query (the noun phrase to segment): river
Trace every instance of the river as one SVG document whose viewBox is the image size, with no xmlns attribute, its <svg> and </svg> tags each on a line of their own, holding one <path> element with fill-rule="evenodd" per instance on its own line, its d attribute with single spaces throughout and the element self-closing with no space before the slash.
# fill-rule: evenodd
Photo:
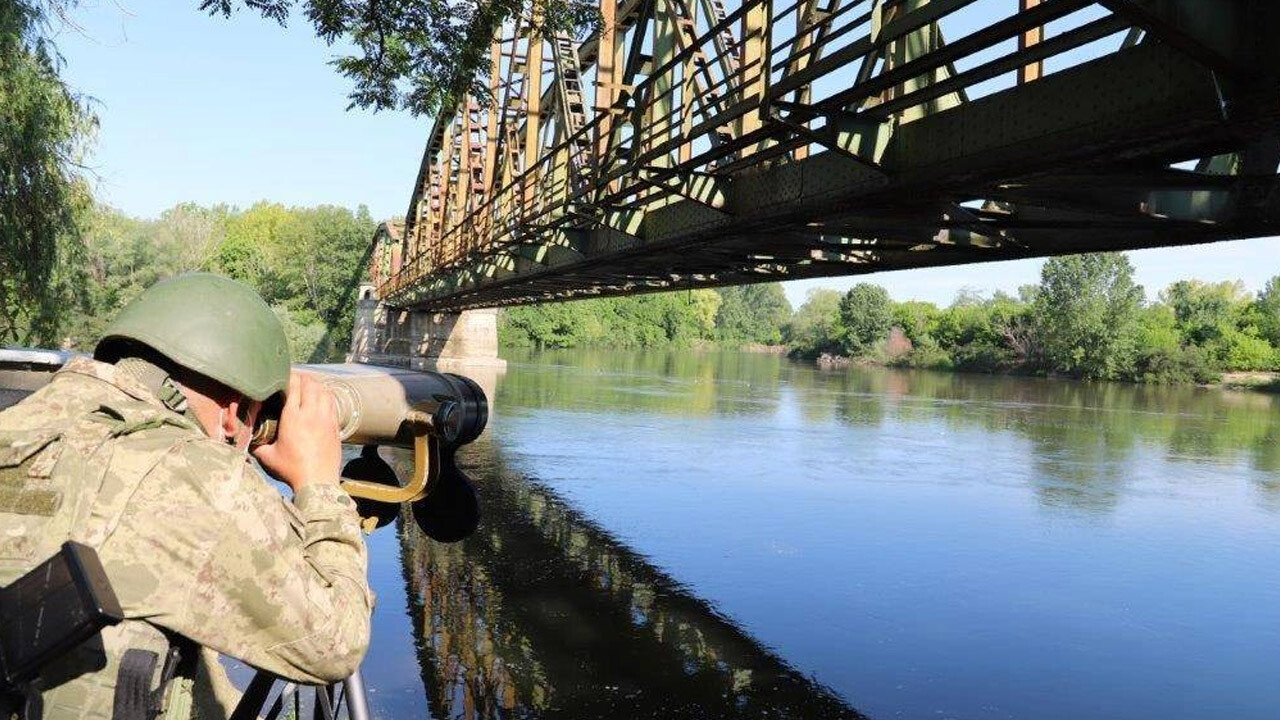
<svg viewBox="0 0 1280 720">
<path fill-rule="evenodd" d="M 510 367 L 498 381 L 491 430 L 461 456 L 481 495 L 485 519 L 474 537 L 451 547 L 426 540 L 411 524 L 384 529 L 371 538 L 371 578 L 380 600 L 366 670 L 375 713 L 387 718 L 1063 718 L 1275 718 L 1280 716 L 1280 397 L 1219 391 L 872 369 L 824 372 L 774 356 L 732 353 L 567 351 L 536 354 L 507 351 Z"/>
</svg>

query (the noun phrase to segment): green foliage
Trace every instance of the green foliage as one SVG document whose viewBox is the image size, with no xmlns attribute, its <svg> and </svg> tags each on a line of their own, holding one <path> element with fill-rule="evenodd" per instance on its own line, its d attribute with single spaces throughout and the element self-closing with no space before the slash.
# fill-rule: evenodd
<svg viewBox="0 0 1280 720">
<path fill-rule="evenodd" d="M 346 0 L 200 0 L 199 8 L 213 15 L 227 16 L 244 7 L 282 25 L 294 15 L 295 8 L 312 26 L 316 34 L 327 43 L 354 47 L 356 53 L 336 58 L 332 64 L 355 85 L 350 94 L 351 106 L 377 110 L 406 109 L 415 114 L 432 114 L 455 103 L 464 91 L 484 99 L 488 94 L 489 51 L 492 39 L 501 25 L 526 10 L 526 3 L 516 0 L 382 0 L 378 2 L 350 2 Z M 542 34 L 588 29 L 597 22 L 596 3 L 579 0 L 537 0 L 532 13 L 522 13 L 526 29 L 531 16 L 537 19 L 535 29 Z"/>
<path fill-rule="evenodd" d="M 1264 339 L 1249 331 L 1243 331 L 1233 327 L 1227 329 L 1219 344 L 1223 357 L 1221 366 L 1232 370 L 1257 371 L 1280 369 L 1276 350 Z"/>
<path fill-rule="evenodd" d="M 83 303 L 66 311 L 63 345 L 83 350 L 98 337 L 104 324 L 122 307 L 144 289 L 160 279 L 196 269 L 214 269 L 209 260 L 223 236 L 229 209 L 224 206 L 205 208 L 191 204 L 180 204 L 162 213 L 160 217 L 152 221 L 137 220 L 105 208 L 98 208 L 90 215 L 83 232 L 84 254 L 76 273 L 84 278 L 81 288 Z"/>
<path fill-rule="evenodd" d="M 1208 366 L 1214 370 L 1271 370 L 1280 366 L 1280 354 L 1271 340 L 1276 314 L 1280 309 L 1280 282 L 1273 278 L 1256 300 L 1251 299 L 1240 282 L 1205 283 L 1197 280 L 1177 281 L 1160 293 L 1163 303 L 1173 317 L 1180 342 L 1205 350 Z"/>
<path fill-rule="evenodd" d="M 603 344 L 604 337 L 598 317 L 600 300 L 583 301 L 537 305 L 519 306 L 502 309 L 498 327 L 499 341 L 501 345 L 513 347 L 562 348 Z"/>
<path fill-rule="evenodd" d="M 893 325 L 899 328 L 911 343 L 913 349 L 906 355 L 892 360 L 892 364 L 911 367 L 945 370 L 954 368 L 954 362 L 950 354 L 940 346 L 936 337 L 937 330 L 945 312 L 932 303 L 921 301 L 905 301 L 892 304 Z"/>
<path fill-rule="evenodd" d="M 1280 274 L 1270 279 L 1258 297 L 1255 306 L 1254 318 L 1261 336 L 1270 342 L 1273 347 L 1280 348 Z"/>
<path fill-rule="evenodd" d="M 779 282 L 721 288 L 718 292 L 722 300 L 715 319 L 717 341 L 729 346 L 740 346 L 748 344 L 775 345 L 782 343 L 782 331 L 792 316 L 792 309 Z"/>
<path fill-rule="evenodd" d="M 1050 258 L 1043 267 L 1040 289 L 1032 306 L 1036 332 L 1043 355 L 1044 367 L 1050 372 L 1097 379 L 1120 379 L 1132 374 L 1137 351 L 1138 322 L 1143 301 L 1143 289 L 1134 283 L 1132 266 L 1124 255 L 1111 253 Z"/>
<path fill-rule="evenodd" d="M 61 11 L 61 4 L 19 0 L 0 0 L 0 343 L 55 344 L 59 338 L 68 305 L 78 302 L 77 291 L 84 283 L 75 273 L 82 250 L 78 235 L 90 203 L 87 187 L 79 172 L 81 156 L 97 122 L 82 99 L 70 91 L 58 75 L 59 63 L 56 51 L 45 36 L 50 32 L 45 10 Z"/>
<path fill-rule="evenodd" d="M 974 372 L 1006 372 L 1023 368 L 1034 351 L 1034 341 L 1031 335 L 1030 305 L 1000 293 L 989 299 L 970 291 L 962 291 L 950 308 L 936 317 L 930 329 L 930 335 L 949 354 L 951 367 Z"/>
<path fill-rule="evenodd" d="M 266 264 L 262 249 L 249 236 L 237 234 L 225 239 L 217 245 L 211 264 L 213 270 L 232 278 L 258 287 L 262 282 Z"/>
<path fill-rule="evenodd" d="M 824 353 L 837 353 L 840 349 L 838 334 L 840 330 L 839 311 L 842 296 L 838 291 L 822 288 L 815 288 L 808 291 L 805 301 L 796 312 L 784 336 L 794 356 L 812 358 Z"/>
<path fill-rule="evenodd" d="M 1215 368 L 1216 364 L 1210 351 L 1202 347 L 1176 345 L 1145 347 L 1140 349 L 1136 359 L 1134 368 L 1128 379 L 1140 382 L 1160 384 L 1207 383 L 1215 382 L 1220 378 L 1220 374 Z"/>
<path fill-rule="evenodd" d="M 304 310 L 294 311 L 283 305 L 277 305 L 272 308 L 283 325 L 292 358 L 303 359 L 318 357 L 328 359 L 328 348 L 321 347 L 326 341 L 326 329 L 313 314 Z"/>
<path fill-rule="evenodd" d="M 892 307 L 893 316 L 892 321 L 894 325 L 902 329 L 907 338 L 918 348 L 922 345 L 931 343 L 936 345 L 932 332 L 941 314 L 939 308 L 932 303 L 921 301 L 906 301 L 899 303 L 894 303 Z"/>
<path fill-rule="evenodd" d="M 150 221 L 134 219 L 107 208 L 97 208 L 85 225 L 83 257 L 72 271 L 83 278 L 82 305 L 62 307 L 60 324 L 64 329 L 61 345 L 85 351 L 95 342 L 105 324 L 119 309 L 156 281 L 188 271 L 207 270 L 223 273 L 249 283 L 272 305 L 284 324 L 295 359 L 321 361 L 341 359 L 350 340 L 355 304 L 355 294 L 375 225 L 363 206 L 354 213 L 338 207 L 294 208 L 260 202 L 245 212 L 222 206 L 207 208 L 191 204 L 177 205 Z"/>
<path fill-rule="evenodd" d="M 866 357 L 885 339 L 893 323 L 892 301 L 884 287 L 867 283 L 857 283 L 841 299 L 839 305 L 839 341 L 842 352 L 851 357 Z"/>
<path fill-rule="evenodd" d="M 715 339 L 715 320 L 721 302 L 719 294 L 711 290 L 692 290 L 616 298 L 606 298 L 505 308 L 499 318 L 499 343 L 509 347 L 556 348 L 585 347 L 644 348 L 669 346 L 686 347 L 701 341 L 709 341 Z"/>
<path fill-rule="evenodd" d="M 1236 325 L 1247 302 L 1247 297 L 1242 282 L 1203 283 L 1197 280 L 1185 280 L 1174 283 L 1161 293 L 1161 300 L 1173 309 L 1180 332 L 1190 342 L 1197 345 L 1206 345 L 1222 341 Z"/>
<path fill-rule="evenodd" d="M 258 203 L 246 211 L 228 218 L 225 237 L 215 253 L 215 264 L 234 277 L 240 277 L 256 287 L 268 302 L 284 306 L 310 324 L 322 327 L 327 331 L 308 354 L 294 357 L 326 359 L 340 355 L 351 333 L 357 287 L 366 262 L 375 223 L 363 205 L 355 213 L 341 207 L 285 208 L 277 204 Z"/>
<path fill-rule="evenodd" d="M 786 336 L 796 357 L 813 357 L 822 353 L 846 353 L 903 366 L 994 373 L 1038 373 L 1159 383 L 1211 383 L 1228 370 L 1280 370 L 1280 353 L 1264 330 L 1280 308 L 1280 278 L 1273 279 L 1255 302 L 1248 297 L 1239 283 L 1206 284 L 1194 281 L 1177 282 L 1162 294 L 1165 301 L 1144 306 L 1142 289 L 1133 283 L 1131 266 L 1122 255 L 1096 255 L 1052 259 L 1046 263 L 1040 285 L 1020 287 L 1016 297 L 1000 292 L 989 298 L 971 289 L 963 289 L 947 309 L 919 301 L 893 303 L 874 286 L 862 284 L 841 298 L 834 290 L 814 290 L 794 318 Z M 891 326 L 899 328 L 912 345 L 910 351 L 889 356 L 869 347 L 885 326 L 879 311 L 887 303 Z M 851 339 L 849 325 L 872 318 Z"/>
<path fill-rule="evenodd" d="M 1176 316 L 1172 308 L 1162 302 L 1144 307 L 1138 319 L 1137 336 L 1137 343 L 1140 348 L 1165 351 L 1174 350 L 1182 346 L 1182 336 L 1177 324 Z"/>
</svg>

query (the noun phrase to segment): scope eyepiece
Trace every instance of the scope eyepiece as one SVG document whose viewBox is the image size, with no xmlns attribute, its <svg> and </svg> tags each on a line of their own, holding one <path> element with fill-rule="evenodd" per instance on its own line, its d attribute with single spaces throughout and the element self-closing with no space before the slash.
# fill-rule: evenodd
<svg viewBox="0 0 1280 720">
<path fill-rule="evenodd" d="M 469 444 L 482 434 L 488 423 L 488 406 L 487 397 L 481 387 L 471 378 L 451 373 L 441 373 L 442 377 L 449 381 L 454 391 L 454 397 L 458 407 L 458 428 L 455 445 Z"/>
</svg>

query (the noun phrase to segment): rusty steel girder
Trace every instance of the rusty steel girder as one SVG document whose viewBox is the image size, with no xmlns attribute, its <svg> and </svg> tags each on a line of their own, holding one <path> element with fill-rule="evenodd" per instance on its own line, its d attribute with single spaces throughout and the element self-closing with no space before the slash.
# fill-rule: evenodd
<svg viewBox="0 0 1280 720">
<path fill-rule="evenodd" d="M 777 0 L 602 0 L 600 28 L 584 39 L 536 33 L 536 1 L 493 40 L 488 78 L 491 98 L 466 98 L 435 121 L 401 233 L 387 233 L 373 260 L 379 296 L 394 307 L 446 310 L 1085 252 L 1201 242 L 1280 233 L 1280 4 L 1259 0 Z"/>
</svg>

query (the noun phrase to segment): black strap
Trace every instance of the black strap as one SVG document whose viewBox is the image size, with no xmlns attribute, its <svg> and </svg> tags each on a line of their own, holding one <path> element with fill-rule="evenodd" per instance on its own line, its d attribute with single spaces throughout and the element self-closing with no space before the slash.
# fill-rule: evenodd
<svg viewBox="0 0 1280 720">
<path fill-rule="evenodd" d="M 171 644 L 167 652 L 157 688 L 152 692 L 151 684 L 158 658 L 155 652 L 133 648 L 125 651 L 120 663 L 113 700 L 112 720 L 154 720 L 163 709 L 164 694 L 176 671 L 181 655 L 177 644 Z"/>
<path fill-rule="evenodd" d="M 154 652 L 138 649 L 129 649 L 124 654 L 121 660 L 117 677 L 113 702 L 113 720 L 151 720 L 151 683 L 158 657 Z"/>
<path fill-rule="evenodd" d="M 42 687 L 39 678 L 17 687 L 5 685 L 0 677 L 0 718 L 16 717 L 20 720 L 43 720 L 43 700 L 41 692 Z"/>
</svg>

